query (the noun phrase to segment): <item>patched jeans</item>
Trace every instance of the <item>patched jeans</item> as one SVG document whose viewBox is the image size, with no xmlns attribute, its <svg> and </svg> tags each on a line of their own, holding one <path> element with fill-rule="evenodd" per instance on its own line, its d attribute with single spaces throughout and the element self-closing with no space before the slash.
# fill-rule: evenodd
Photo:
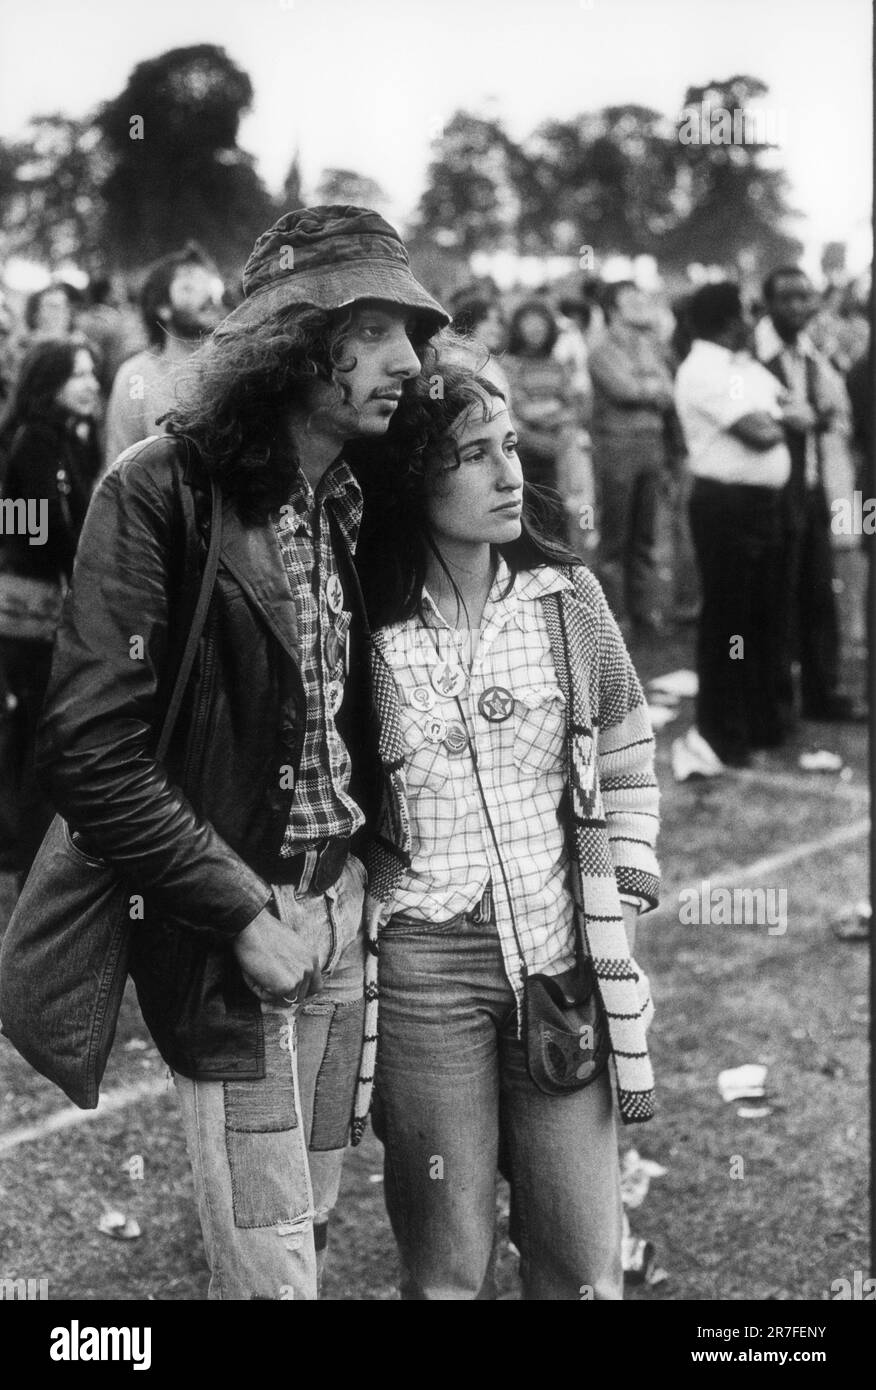
<svg viewBox="0 0 876 1390">
<path fill-rule="evenodd" d="M 530 1080 L 517 1030 L 515 998 L 505 976 L 495 924 L 476 924 L 466 913 L 441 923 L 425 923 L 397 914 L 380 930 L 380 1017 L 373 1124 L 385 1147 L 385 1190 L 388 1211 L 400 1252 L 403 1300 L 494 1300 L 493 1258 L 495 1235 L 497 1165 L 508 1178 L 512 1189 L 511 1236 L 520 1252 L 523 1298 L 529 1300 L 621 1300 L 623 1293 L 621 1249 L 622 1215 L 618 1154 L 608 1071 L 584 1090 L 565 1096 L 544 1095 Z"/>
<path fill-rule="evenodd" d="M 361 1055 L 363 1028 L 364 941 L 362 923 L 365 871 L 360 861 L 351 855 L 337 884 L 323 895 L 297 895 L 293 887 L 278 884 L 273 888 L 278 916 L 310 943 L 323 971 L 323 989 L 299 1005 L 284 1008 L 262 1003 L 266 1076 L 262 1079 L 204 1083 L 175 1075 L 211 1277 L 208 1298 L 225 1300 L 276 1299 L 316 1299 L 324 1260 L 329 1215 L 337 1198 Z"/>
</svg>

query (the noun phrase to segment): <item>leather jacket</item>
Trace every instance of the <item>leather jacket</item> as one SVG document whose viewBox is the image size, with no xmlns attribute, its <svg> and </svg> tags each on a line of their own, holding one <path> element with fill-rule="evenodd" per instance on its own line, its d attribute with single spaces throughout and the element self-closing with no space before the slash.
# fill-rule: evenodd
<svg viewBox="0 0 876 1390">
<path fill-rule="evenodd" d="M 261 1078 L 265 1072 L 260 1003 L 246 985 L 229 944 L 271 900 L 270 884 L 288 879 L 288 862 L 279 856 L 303 749 L 304 701 L 295 608 L 273 526 L 244 524 L 226 499 L 218 575 L 192 677 L 164 766 L 157 763 L 153 752 L 193 614 L 209 541 L 210 491 L 200 460 L 187 443 L 164 436 L 135 445 L 101 481 L 88 511 L 54 652 L 52 674 L 37 739 L 37 770 L 55 806 L 91 853 L 112 864 L 144 901 L 144 919 L 132 921 L 132 974 L 146 1023 L 167 1065 L 193 1079 Z M 358 579 L 339 528 L 331 526 L 346 602 L 352 609 L 350 664 L 338 725 L 355 769 L 351 791 L 371 821 L 379 790 L 367 627 Z"/>
</svg>

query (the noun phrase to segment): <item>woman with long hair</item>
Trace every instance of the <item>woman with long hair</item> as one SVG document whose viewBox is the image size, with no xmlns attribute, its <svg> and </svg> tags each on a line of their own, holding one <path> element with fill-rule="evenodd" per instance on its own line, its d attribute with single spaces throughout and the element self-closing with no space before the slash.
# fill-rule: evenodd
<svg viewBox="0 0 876 1390">
<path fill-rule="evenodd" d="M 631 957 L 636 913 L 657 902 L 658 870 L 654 854 L 658 803 L 651 734 L 642 690 L 599 585 L 574 555 L 540 535 L 530 522 L 514 424 L 500 390 L 461 346 L 446 336 L 434 362 L 425 362 L 418 393 L 389 452 L 362 470 L 366 518 L 357 558 L 374 636 L 373 678 L 384 776 L 384 804 L 371 849 L 366 917 L 376 968 L 359 1100 L 362 1124 L 375 1047 L 375 1127 L 384 1143 L 387 1205 L 400 1252 L 402 1297 L 427 1300 L 492 1298 L 496 1164 L 508 1175 L 512 1193 L 511 1235 L 519 1250 L 525 1299 L 622 1298 L 620 1188 L 615 1123 L 648 1120 L 653 1110 L 653 1079 L 644 1035 L 652 1010 L 646 979 Z M 611 1052 L 618 1077 L 615 1107 L 604 1063 Z M 545 1022 L 545 995 L 557 1010 Z"/>
<path fill-rule="evenodd" d="M 13 724 L 16 766 L 3 768 L 7 796 L 15 800 L 14 814 L 7 807 L 4 819 L 18 822 L 14 848 L 4 851 L 4 861 L 24 879 L 50 821 L 52 808 L 36 782 L 33 765 L 34 736 L 50 673 L 53 638 L 100 459 L 96 432 L 101 402 L 93 352 L 85 339 L 72 336 L 37 340 L 24 356 L 11 402 L 0 427 L 0 450 L 4 459 L 0 489 L 3 500 L 3 525 L 0 531 L 0 661 L 7 718 Z"/>
</svg>

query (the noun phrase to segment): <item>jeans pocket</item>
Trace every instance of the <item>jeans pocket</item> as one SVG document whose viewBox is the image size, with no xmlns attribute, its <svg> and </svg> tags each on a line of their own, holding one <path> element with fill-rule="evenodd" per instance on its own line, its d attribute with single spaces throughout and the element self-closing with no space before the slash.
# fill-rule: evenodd
<svg viewBox="0 0 876 1390">
<path fill-rule="evenodd" d="M 404 913 L 396 913 L 378 929 L 380 937 L 399 937 L 422 938 L 451 935 L 465 928 L 466 914 L 460 913 L 444 921 L 438 922 L 414 918 Z"/>
<path fill-rule="evenodd" d="M 226 1149 L 235 1226 L 242 1229 L 266 1227 L 303 1217 L 312 1206 L 305 1144 L 299 1125 L 292 1058 L 286 1040 L 290 1023 L 282 1016 L 264 1013 L 266 1076 L 261 1080 L 223 1082 Z"/>
</svg>

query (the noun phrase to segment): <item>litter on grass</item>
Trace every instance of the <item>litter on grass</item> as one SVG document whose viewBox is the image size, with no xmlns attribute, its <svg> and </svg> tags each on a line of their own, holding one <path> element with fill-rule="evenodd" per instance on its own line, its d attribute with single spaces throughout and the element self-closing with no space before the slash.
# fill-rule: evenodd
<svg viewBox="0 0 876 1390">
<path fill-rule="evenodd" d="M 698 679 L 695 671 L 681 669 L 654 678 L 648 684 L 649 690 L 658 691 L 683 698 L 694 698 L 698 692 Z"/>
<path fill-rule="evenodd" d="M 656 1162 L 642 1158 L 634 1148 L 624 1153 L 621 1165 L 621 1193 L 624 1206 L 630 1209 L 636 1209 L 641 1205 L 649 1189 L 651 1179 L 665 1176 L 668 1170 Z"/>
<path fill-rule="evenodd" d="M 106 1210 L 97 1223 L 97 1229 L 102 1233 L 114 1239 L 121 1240 L 132 1240 L 141 1237 L 141 1229 L 137 1221 L 116 1210 Z"/>
<path fill-rule="evenodd" d="M 872 910 L 870 901 L 863 900 L 855 904 L 846 906 L 831 922 L 831 928 L 835 936 L 840 940 L 853 941 L 865 941 L 869 939 L 871 933 L 872 919 Z"/>
<path fill-rule="evenodd" d="M 654 731 L 658 732 L 668 724 L 675 720 L 678 716 L 676 711 L 662 705 L 655 705 L 649 703 L 647 707 L 648 714 L 651 726 Z"/>
<path fill-rule="evenodd" d="M 724 1070 L 718 1074 L 718 1086 L 723 1100 L 728 1103 L 739 1100 L 760 1099 L 764 1097 L 767 1072 L 767 1066 L 759 1064 L 745 1064 L 739 1067 Z"/>
<path fill-rule="evenodd" d="M 799 756 L 798 765 L 801 770 L 809 772 L 840 773 L 843 769 L 843 761 L 840 755 L 825 749 L 821 749 L 813 752 L 804 752 Z"/>
</svg>

